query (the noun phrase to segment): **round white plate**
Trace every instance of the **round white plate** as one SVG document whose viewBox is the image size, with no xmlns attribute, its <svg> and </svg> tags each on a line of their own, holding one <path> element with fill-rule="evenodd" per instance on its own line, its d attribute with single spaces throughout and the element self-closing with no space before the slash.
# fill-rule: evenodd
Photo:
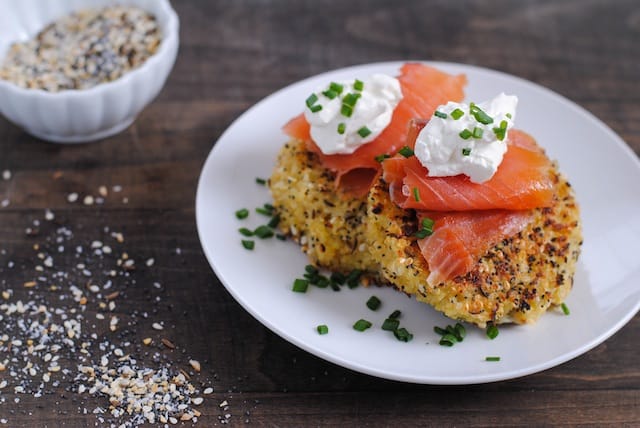
<svg viewBox="0 0 640 428">
<path fill-rule="evenodd" d="M 287 139 L 281 130 L 282 125 L 302 111 L 306 97 L 318 86 L 330 81 L 365 76 L 378 72 L 396 75 L 402 63 L 390 62 L 357 66 L 329 72 L 293 84 L 265 98 L 240 116 L 219 138 L 206 161 L 199 181 L 196 202 L 197 227 L 204 251 L 217 276 L 237 301 L 259 321 L 286 340 L 326 360 L 357 371 L 389 379 L 428 384 L 472 384 L 509 379 L 537 372 L 558 365 L 591 349 L 612 335 L 634 316 L 640 307 L 640 200 L 636 184 L 640 182 L 640 163 L 637 157 L 613 131 L 581 107 L 549 90 L 527 81 L 499 72 L 472 66 L 448 63 L 428 63 L 450 73 L 464 73 L 468 76 L 467 100 L 482 101 L 502 92 L 519 96 L 517 127 L 530 132 L 558 163 L 576 190 L 584 226 L 584 243 L 575 278 L 574 288 L 566 302 L 572 312 L 567 317 L 558 308 L 546 314 L 534 325 L 501 327 L 499 337 L 489 341 L 482 330 L 467 325 L 468 336 L 464 341 L 450 348 L 440 346 L 432 327 L 452 322 L 429 307 L 388 288 L 362 287 L 335 292 L 310 286 L 306 294 L 291 292 L 293 279 L 302 276 L 307 260 L 295 243 L 275 239 L 257 240 L 254 251 L 243 249 L 238 227 L 255 228 L 267 220 L 253 209 L 271 200 L 268 189 L 255 183 L 255 177 L 269 178 L 278 152 Z M 401 324 L 414 334 L 414 339 L 407 343 L 396 340 L 391 333 L 379 329 L 382 322 L 395 308 L 402 311 Z M 362 333 L 352 329 L 353 322 L 361 318 L 369 319 L 375 326 Z M 370 311 L 364 304 L 374 294 L 384 302 L 377 312 Z M 251 209 L 249 219 L 238 220 L 233 213 L 240 208 Z M 319 335 L 315 329 L 320 323 L 329 326 L 329 335 Z M 486 362 L 486 356 L 500 356 L 500 362 Z"/>
</svg>

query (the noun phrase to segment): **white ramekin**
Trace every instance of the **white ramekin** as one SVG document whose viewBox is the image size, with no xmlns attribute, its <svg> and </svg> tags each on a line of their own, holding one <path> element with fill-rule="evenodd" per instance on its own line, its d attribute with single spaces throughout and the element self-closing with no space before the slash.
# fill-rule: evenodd
<svg viewBox="0 0 640 428">
<path fill-rule="evenodd" d="M 32 135 L 48 141 L 63 143 L 80 143 L 104 138 L 119 132 L 129 126 L 144 107 L 153 100 L 163 87 L 176 59 L 179 42 L 179 20 L 168 0 L 22 0 L 4 2 L 0 16 L 0 59 L 4 57 L 11 44 L 17 41 L 25 41 L 33 37 L 49 23 L 82 8 L 98 8 L 113 4 L 135 5 L 154 14 L 162 31 L 162 40 L 158 51 L 139 67 L 125 74 L 119 79 L 87 89 L 52 92 L 36 89 L 26 89 L 0 79 L 0 113 Z"/>
</svg>

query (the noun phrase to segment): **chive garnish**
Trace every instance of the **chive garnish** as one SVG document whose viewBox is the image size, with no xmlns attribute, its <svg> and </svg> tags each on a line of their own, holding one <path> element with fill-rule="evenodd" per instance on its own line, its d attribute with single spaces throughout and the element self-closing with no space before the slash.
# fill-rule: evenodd
<svg viewBox="0 0 640 428">
<path fill-rule="evenodd" d="M 441 112 L 437 110 L 436 110 L 434 114 L 434 116 L 438 117 L 439 118 L 446 119 L 448 117 L 446 113 Z"/>
<path fill-rule="evenodd" d="M 327 334 L 329 331 L 327 326 L 325 325 L 319 325 L 316 327 L 318 334 L 323 335 Z"/>
<path fill-rule="evenodd" d="M 462 324 L 458 323 L 457 322 L 454 328 L 458 334 L 458 337 L 460 337 L 460 341 L 462 341 L 466 336 L 466 330 Z"/>
<path fill-rule="evenodd" d="M 244 228 L 240 228 L 239 231 L 242 235 L 249 237 L 254 235 L 254 232 L 249 229 L 242 227 Z"/>
<path fill-rule="evenodd" d="M 406 330 L 407 329 L 403 327 L 398 329 L 394 330 L 394 336 L 399 340 L 404 342 L 408 342 L 412 340 L 413 339 L 413 335 Z"/>
<path fill-rule="evenodd" d="M 397 319 L 393 318 L 386 318 L 381 327 L 383 330 L 390 331 L 395 331 L 399 326 L 399 322 Z"/>
<path fill-rule="evenodd" d="M 313 106 L 312 106 L 309 108 L 312 113 L 315 113 L 322 110 L 322 105 L 318 104 Z"/>
<path fill-rule="evenodd" d="M 376 296 L 371 296 L 366 303 L 366 306 L 370 309 L 374 311 L 378 309 L 380 307 L 381 303 L 380 299 Z"/>
<path fill-rule="evenodd" d="M 447 332 L 445 329 L 444 329 L 438 326 L 434 326 L 434 332 L 442 336 L 448 333 Z"/>
<path fill-rule="evenodd" d="M 356 79 L 353 85 L 354 89 L 358 91 L 362 91 L 364 87 L 364 83 L 361 81 L 357 79 Z"/>
<path fill-rule="evenodd" d="M 483 134 L 483 129 L 482 129 L 478 127 L 474 127 L 472 134 L 473 138 L 478 139 L 482 138 Z"/>
<path fill-rule="evenodd" d="M 270 227 L 263 225 L 255 229 L 254 232 L 255 236 L 260 237 L 258 238 L 264 239 L 269 238 L 274 236 L 274 232 L 273 231 Z"/>
<path fill-rule="evenodd" d="M 473 135 L 472 132 L 467 129 L 465 129 L 459 133 L 459 135 L 462 139 L 466 140 L 470 138 Z"/>
<path fill-rule="evenodd" d="M 337 93 L 338 95 L 342 93 L 343 89 L 343 85 L 333 82 L 331 82 L 329 86 L 329 90 L 331 90 Z"/>
<path fill-rule="evenodd" d="M 421 229 L 416 232 L 414 236 L 418 238 L 418 239 L 422 239 L 433 234 L 433 227 L 435 223 L 434 220 L 433 220 L 428 217 L 424 217 L 421 222 Z"/>
<path fill-rule="evenodd" d="M 286 239 L 286 235 L 282 234 L 276 234 L 275 236 L 278 240 L 285 241 Z"/>
<path fill-rule="evenodd" d="M 483 124 L 487 125 L 493 123 L 493 118 L 492 118 L 488 115 L 474 103 L 470 103 L 470 114 L 472 114 L 477 121 Z"/>
<path fill-rule="evenodd" d="M 318 98 L 316 94 L 314 93 L 312 93 L 306 100 L 305 102 L 307 107 L 310 108 L 318 101 Z"/>
<path fill-rule="evenodd" d="M 408 146 L 404 146 L 397 152 L 401 155 L 406 158 L 408 158 L 414 155 L 414 151 L 409 147 Z"/>
<path fill-rule="evenodd" d="M 465 156 L 469 156 L 471 152 L 471 148 L 463 148 L 462 151 L 462 155 Z"/>
<path fill-rule="evenodd" d="M 364 319 L 360 319 L 354 323 L 353 328 L 354 329 L 361 332 L 371 327 L 372 323 Z"/>
<path fill-rule="evenodd" d="M 248 217 L 249 215 L 249 210 L 245 208 L 238 210 L 235 213 L 236 217 L 239 219 L 244 219 Z"/>
<path fill-rule="evenodd" d="M 292 291 L 297 292 L 306 293 L 307 289 L 308 289 L 309 281 L 305 279 L 304 279 L 299 278 L 295 279 L 293 284 Z"/>
<path fill-rule="evenodd" d="M 261 185 L 265 185 L 267 181 L 266 180 L 266 179 L 258 177 L 255 178 L 256 183 Z"/>
<path fill-rule="evenodd" d="M 385 159 L 390 158 L 390 155 L 386 154 L 382 154 L 374 157 L 374 160 L 377 162 L 383 162 Z"/>
<path fill-rule="evenodd" d="M 499 141 L 503 141 L 506 135 L 507 127 L 508 126 L 507 121 L 503 120 L 500 124 L 500 127 L 496 128 L 493 128 L 493 132 L 495 133 L 496 137 Z"/>
<path fill-rule="evenodd" d="M 330 89 L 329 90 L 323 91 L 322 94 L 326 97 L 330 99 L 333 99 L 337 97 L 338 95 L 338 93 Z"/>
<path fill-rule="evenodd" d="M 450 114 L 453 119 L 456 120 L 460 119 L 464 114 L 464 113 L 461 109 L 457 108 L 450 113 Z"/>
<path fill-rule="evenodd" d="M 415 201 L 419 202 L 420 201 L 420 197 L 419 190 L 417 187 L 414 187 L 413 190 L 412 190 Z"/>
<path fill-rule="evenodd" d="M 568 307 L 565 303 L 562 303 L 561 306 L 561 308 L 564 314 L 566 315 L 570 315 L 570 311 Z"/>
<path fill-rule="evenodd" d="M 346 117 L 351 117 L 353 112 L 353 108 L 349 106 L 344 104 L 341 107 L 341 114 Z"/>
<path fill-rule="evenodd" d="M 345 283 L 346 278 L 342 273 L 338 272 L 333 272 L 330 277 L 330 280 L 334 283 L 341 285 Z"/>
<path fill-rule="evenodd" d="M 345 279 L 345 281 L 349 287 L 350 288 L 356 288 L 359 284 L 359 279 L 363 272 L 362 271 L 358 269 L 354 269 L 349 273 Z"/>
<path fill-rule="evenodd" d="M 506 113 L 506 117 L 510 119 L 512 119 L 512 115 L 510 113 Z"/>
<path fill-rule="evenodd" d="M 343 97 L 342 101 L 343 105 L 348 105 L 346 106 L 354 107 L 361 96 L 361 94 L 353 93 L 348 93 Z"/>
<path fill-rule="evenodd" d="M 487 356 L 485 359 L 485 361 L 492 362 L 496 362 L 500 361 L 500 357 L 498 356 Z"/>
<path fill-rule="evenodd" d="M 271 228 L 276 228 L 280 221 L 280 216 L 278 215 L 274 215 L 268 223 L 267 225 Z"/>
<path fill-rule="evenodd" d="M 367 126 L 362 126 L 357 132 L 362 138 L 365 138 L 371 134 L 373 132 L 366 127 Z"/>
<path fill-rule="evenodd" d="M 244 248 L 248 250 L 253 250 L 255 245 L 255 242 L 252 240 L 242 240 L 241 242 Z"/>
<path fill-rule="evenodd" d="M 499 335 L 499 331 L 497 327 L 494 325 L 489 325 L 486 330 L 486 336 L 493 340 L 494 339 Z"/>
<path fill-rule="evenodd" d="M 443 346 L 448 346 L 450 347 L 457 343 L 457 340 L 455 336 L 450 334 L 444 334 L 438 343 Z"/>
<path fill-rule="evenodd" d="M 275 209 L 275 207 L 269 203 L 265 203 L 262 207 L 258 207 L 254 210 L 258 213 L 268 216 L 272 216 Z"/>
<path fill-rule="evenodd" d="M 344 123 L 339 123 L 337 129 L 338 134 L 343 135 L 346 129 L 346 124 Z"/>
<path fill-rule="evenodd" d="M 400 317 L 401 313 L 401 311 L 399 310 L 394 310 L 389 316 L 389 318 L 394 319 L 396 319 Z"/>
<path fill-rule="evenodd" d="M 318 269 L 315 266 L 311 265 L 306 265 L 305 267 L 305 271 L 310 274 L 312 274 L 314 275 L 319 273 Z"/>
</svg>

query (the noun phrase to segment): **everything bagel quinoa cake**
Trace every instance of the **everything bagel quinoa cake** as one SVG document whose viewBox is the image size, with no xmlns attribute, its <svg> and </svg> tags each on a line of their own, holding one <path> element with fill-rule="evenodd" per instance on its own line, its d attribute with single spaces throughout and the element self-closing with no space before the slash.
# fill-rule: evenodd
<svg viewBox="0 0 640 428">
<path fill-rule="evenodd" d="M 382 170 L 362 194 L 347 192 L 336 181 L 339 172 L 329 166 L 304 133 L 290 133 L 291 138 L 281 150 L 269 185 L 284 234 L 291 236 L 308 256 L 312 264 L 345 274 L 355 269 L 363 271 L 366 278 L 378 284 L 395 286 L 400 291 L 432 306 L 451 318 L 486 327 L 488 324 L 535 322 L 551 305 L 561 305 L 571 289 L 582 240 L 579 211 L 571 185 L 530 136 L 518 131 L 513 142 L 506 139 L 515 111 L 508 113 L 502 122 L 496 112 L 482 104 L 479 104 L 496 117 L 496 125 L 485 127 L 485 136 L 492 131 L 501 142 L 504 139 L 507 164 L 488 187 L 464 182 L 454 196 L 466 189 L 480 189 L 481 193 L 500 184 L 500 180 L 519 180 L 519 170 L 527 176 L 524 180 L 541 180 L 528 187 L 540 188 L 523 195 L 521 192 L 509 198 L 508 191 L 521 191 L 517 185 L 508 190 L 504 201 L 498 201 L 496 208 L 473 208 L 465 213 L 464 208 L 454 205 L 456 212 L 446 213 L 449 194 L 434 202 L 445 205 L 440 213 L 423 208 L 407 208 L 407 205 L 420 205 L 419 189 L 403 187 L 404 196 L 398 196 L 400 188 L 386 166 L 393 171 L 394 162 L 416 163 L 413 150 L 400 144 L 380 158 Z M 458 253 L 436 254 L 448 251 L 447 246 L 425 254 L 425 248 L 434 250 L 423 244 L 444 230 L 445 224 L 436 219 L 459 216 L 520 218 L 517 228 L 497 224 L 479 253 L 473 253 L 475 243 L 458 243 L 474 259 L 463 272 L 433 272 L 442 266 L 429 265 L 443 259 L 449 263 Z M 460 131 L 463 142 L 471 138 L 470 148 L 463 149 L 463 162 L 471 150 L 482 150 L 480 138 L 484 134 L 475 128 L 466 135 Z M 464 109 L 489 124 L 484 111 L 473 103 Z M 427 219 L 437 229 L 424 234 L 424 215 L 435 216 L 436 222 Z M 438 120 L 458 120 L 447 117 L 456 106 L 451 106 L 447 115 L 434 108 Z M 512 103 L 514 108 L 518 98 L 502 95 L 493 100 Z M 529 171 L 527 166 L 517 164 L 532 158 L 532 167 L 540 170 Z M 447 186 L 461 182 L 459 177 L 443 179 Z M 480 204 L 494 204 L 488 196 L 480 196 Z M 484 170 L 472 167 L 472 174 L 488 175 Z M 464 199 L 463 204 L 477 203 L 470 199 Z M 495 189 L 488 193 L 495 199 Z M 415 141 L 401 141 L 406 144 L 415 144 Z M 497 163 L 490 174 L 496 174 Z"/>
</svg>

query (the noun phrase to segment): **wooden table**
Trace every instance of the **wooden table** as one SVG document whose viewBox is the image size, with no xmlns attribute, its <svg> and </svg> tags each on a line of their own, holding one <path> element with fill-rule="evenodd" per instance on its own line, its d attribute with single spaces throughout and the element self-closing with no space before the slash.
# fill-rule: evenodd
<svg viewBox="0 0 640 428">
<path fill-rule="evenodd" d="M 635 0 L 430 1 L 277 1 L 239 0 L 215 1 L 173 1 L 181 20 L 181 46 L 177 63 L 162 93 L 125 132 L 101 142 L 69 146 L 50 144 L 34 138 L 0 118 L 0 170 L 10 169 L 12 178 L 0 182 L 0 198 L 11 201 L 0 213 L 0 290 L 13 289 L 12 300 L 39 296 L 54 305 L 63 304 L 49 285 L 23 286 L 39 276 L 36 243 L 44 246 L 62 225 L 73 231 L 69 249 L 55 256 L 55 266 L 82 278 L 73 244 L 88 247 L 93 240 L 110 242 L 118 256 L 93 259 L 92 263 L 114 264 L 124 251 L 136 262 L 137 269 L 115 279 L 113 289 L 120 292 L 106 321 L 95 320 L 98 299 L 91 295 L 86 310 L 87 332 L 99 331 L 116 342 L 129 339 L 141 365 L 168 364 L 173 370 L 184 369 L 197 387 L 213 386 L 215 390 L 200 407 L 199 426 L 231 425 L 301 426 L 312 425 L 363 426 L 482 426 L 538 424 L 640 426 L 640 315 L 597 348 L 563 365 L 519 379 L 484 385 L 448 387 L 406 384 L 369 377 L 334 365 L 302 351 L 269 331 L 242 309 L 219 282 L 203 256 L 195 227 L 194 198 L 200 169 L 214 142 L 231 122 L 256 101 L 290 83 L 322 71 L 360 63 L 408 59 L 443 60 L 490 67 L 539 83 L 577 102 L 603 120 L 640 155 L 640 10 Z M 0 389 L 0 420 L 7 419 L 7 426 L 93 426 L 97 421 L 93 408 L 106 405 L 106 399 L 79 394 L 71 380 L 49 385 L 41 398 Z M 103 204 L 84 205 L 84 196 L 101 197 L 100 186 L 107 186 Z M 108 330 L 105 323 L 115 314 L 121 319 L 115 333 Z M 196 373 L 187 360 L 198 359 L 203 371 Z M 152 322 L 164 322 L 164 331 L 153 330 Z M 80 200 L 71 204 L 66 198 L 76 191 Z M 160 342 L 163 337 L 176 345 L 173 350 Z M 46 208 L 55 214 L 53 222 L 45 219 Z M 140 343 L 145 336 L 154 340 L 147 348 Z M 75 360 L 62 360 L 60 365 L 74 367 Z M 113 231 L 122 233 L 124 243 L 119 241 Z M 0 371 L 0 380 L 11 377 Z"/>
</svg>

